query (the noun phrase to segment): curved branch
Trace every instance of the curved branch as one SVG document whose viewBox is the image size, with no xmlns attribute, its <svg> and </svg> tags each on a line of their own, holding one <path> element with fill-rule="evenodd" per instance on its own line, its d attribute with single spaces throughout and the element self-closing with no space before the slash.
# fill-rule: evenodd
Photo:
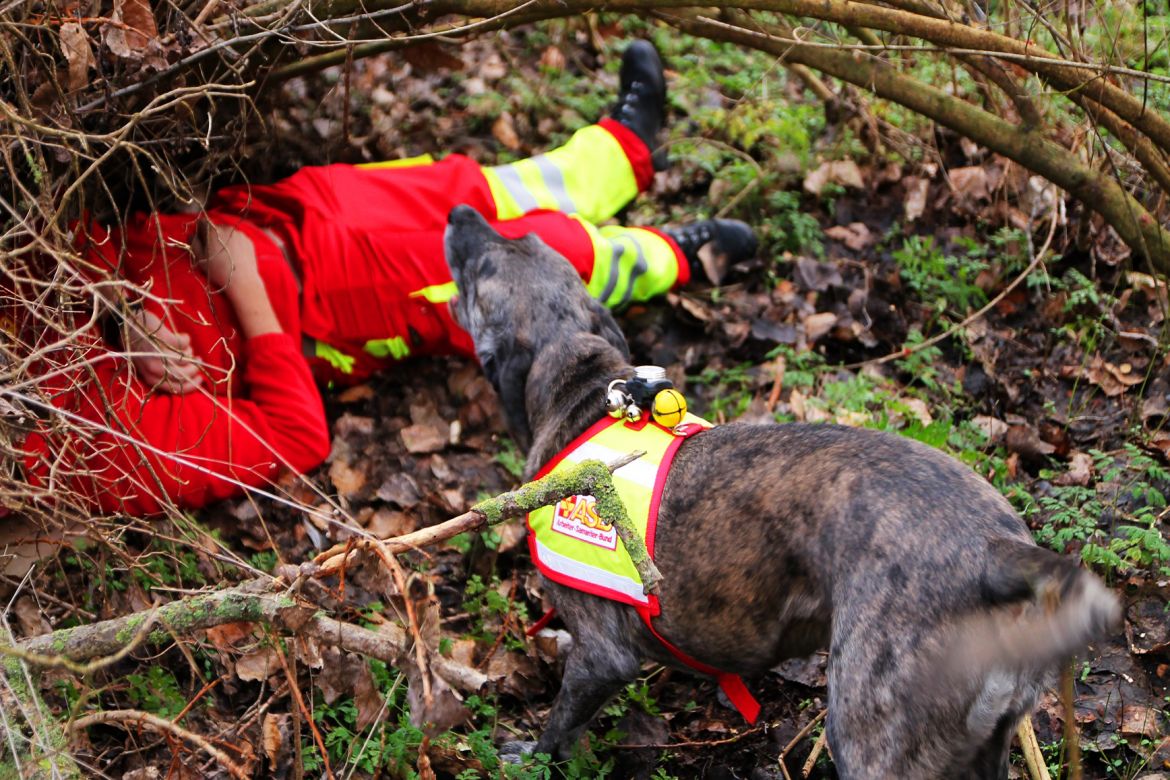
<svg viewBox="0 0 1170 780">
<path fill-rule="evenodd" d="M 686 32 L 755 48 L 808 66 L 871 91 L 879 96 L 905 106 L 1040 174 L 1103 215 L 1129 246 L 1144 253 L 1161 273 L 1170 273 L 1170 236 L 1144 208 L 1112 178 L 1087 166 L 1066 149 L 1033 130 L 1021 128 L 979 108 L 899 73 L 885 62 L 872 58 L 857 60 L 846 53 L 792 42 L 788 31 L 775 27 L 778 36 L 704 18 L 672 16 L 673 23 Z"/>
</svg>

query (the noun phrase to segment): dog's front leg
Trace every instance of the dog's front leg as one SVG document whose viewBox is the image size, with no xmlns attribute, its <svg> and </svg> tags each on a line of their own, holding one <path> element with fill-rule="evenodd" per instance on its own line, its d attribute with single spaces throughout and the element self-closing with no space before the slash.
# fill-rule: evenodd
<svg viewBox="0 0 1170 780">
<path fill-rule="evenodd" d="M 626 684 L 636 679 L 640 669 L 640 659 L 629 646 L 619 642 L 608 641 L 606 637 L 594 635 L 574 636 L 574 645 L 567 660 L 560 690 L 554 702 L 547 725 L 536 746 L 536 752 L 549 754 L 558 759 L 568 759 L 585 728 L 606 702 Z"/>
</svg>

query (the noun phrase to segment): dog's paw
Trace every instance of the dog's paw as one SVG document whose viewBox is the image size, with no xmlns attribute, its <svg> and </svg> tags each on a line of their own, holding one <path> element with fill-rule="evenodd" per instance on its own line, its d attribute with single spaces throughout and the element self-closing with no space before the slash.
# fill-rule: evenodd
<svg viewBox="0 0 1170 780">
<path fill-rule="evenodd" d="M 525 757 L 532 754 L 538 742 L 532 741 L 528 741 L 516 740 L 503 743 L 498 750 L 498 754 L 501 761 L 511 764 L 520 764 L 524 762 Z"/>
</svg>

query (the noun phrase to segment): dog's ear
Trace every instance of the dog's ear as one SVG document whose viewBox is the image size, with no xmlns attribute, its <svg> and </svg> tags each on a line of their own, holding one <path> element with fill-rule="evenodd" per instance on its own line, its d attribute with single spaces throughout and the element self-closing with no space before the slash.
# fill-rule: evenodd
<svg viewBox="0 0 1170 780">
<path fill-rule="evenodd" d="M 591 321 L 591 326 L 590 330 L 593 334 L 601 337 L 620 351 L 623 357 L 628 360 L 630 356 L 627 340 L 617 324 L 611 312 L 599 302 L 591 297 L 586 297 Z"/>
<path fill-rule="evenodd" d="M 526 402 L 526 386 L 533 359 L 531 351 L 521 346 L 516 346 L 504 353 L 481 354 L 481 363 L 486 376 L 496 390 L 499 396 L 509 430 L 522 450 L 527 450 L 531 443 L 531 437 Z"/>
</svg>

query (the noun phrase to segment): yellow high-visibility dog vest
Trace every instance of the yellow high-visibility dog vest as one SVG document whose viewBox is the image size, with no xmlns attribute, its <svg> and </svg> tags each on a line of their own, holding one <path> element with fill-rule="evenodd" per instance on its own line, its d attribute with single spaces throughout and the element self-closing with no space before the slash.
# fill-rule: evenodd
<svg viewBox="0 0 1170 780">
<path fill-rule="evenodd" d="M 760 708 L 739 677 L 707 666 L 685 654 L 656 632 L 651 621 L 661 612 L 656 595 L 643 593 L 643 583 L 614 527 L 596 514 L 594 496 L 576 495 L 528 514 L 530 556 L 543 575 L 559 584 L 633 606 L 651 631 L 677 659 L 700 672 L 715 676 L 733 704 L 749 722 L 755 722 Z M 636 424 L 608 416 L 598 421 L 557 455 L 537 474 L 538 478 L 567 469 L 586 460 L 613 461 L 635 450 L 646 454 L 613 472 L 613 482 L 631 521 L 645 541 L 648 553 L 653 559 L 656 522 L 660 500 L 673 457 L 684 440 L 713 426 L 708 422 L 688 413 L 681 424 L 672 430 L 655 423 L 648 414 Z"/>
</svg>

